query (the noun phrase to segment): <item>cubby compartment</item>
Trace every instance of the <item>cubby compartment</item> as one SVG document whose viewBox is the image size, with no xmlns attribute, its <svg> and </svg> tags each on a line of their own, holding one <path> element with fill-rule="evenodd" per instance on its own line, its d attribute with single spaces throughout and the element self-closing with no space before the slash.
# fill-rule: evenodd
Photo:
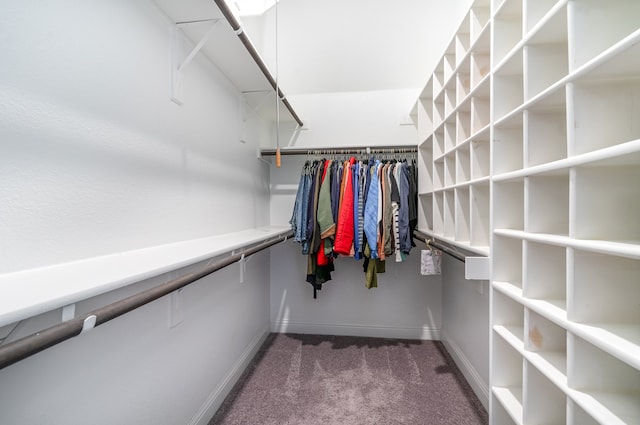
<svg viewBox="0 0 640 425">
<path fill-rule="evenodd" d="M 500 236 L 495 236 L 493 243 L 493 256 L 499 256 L 502 260 L 499 265 L 495 266 L 493 270 L 493 281 L 508 282 L 512 285 L 518 288 L 522 288 L 523 262 L 523 258 L 522 240 Z"/>
<path fill-rule="evenodd" d="M 492 383 L 494 396 L 516 424 L 523 424 L 523 360 L 520 354 L 510 345 L 498 335 L 495 335 L 493 344 L 492 375 L 493 379 Z"/>
<path fill-rule="evenodd" d="M 640 244 L 640 181 L 640 168 L 637 162 L 632 162 L 626 165 L 610 166 L 592 166 L 576 167 L 575 172 L 575 192 L 573 196 L 575 203 L 572 213 L 572 236 L 579 239 L 591 239 L 626 242 L 632 244 Z"/>
<path fill-rule="evenodd" d="M 455 38 L 449 45 L 446 50 L 442 60 L 443 60 L 444 80 L 445 83 L 450 80 L 456 67 Z"/>
<path fill-rule="evenodd" d="M 456 161 L 455 152 L 452 152 L 444 157 L 444 173 L 445 177 L 444 184 L 445 187 L 450 187 L 456 184 Z"/>
<path fill-rule="evenodd" d="M 440 235 L 444 235 L 444 192 L 440 191 L 433 194 L 433 206 L 434 204 L 433 213 L 433 230 L 435 234 Z"/>
<path fill-rule="evenodd" d="M 494 126 L 493 139 L 493 167 L 492 174 L 497 175 L 512 171 L 518 170 L 523 168 L 523 131 L 523 118 L 522 114 L 518 114 L 511 118 Z"/>
<path fill-rule="evenodd" d="M 457 85 L 457 99 L 456 101 L 458 105 L 464 101 L 470 92 L 471 83 L 469 69 L 469 63 L 470 59 L 467 58 L 460 66 L 460 70 L 456 77 Z"/>
<path fill-rule="evenodd" d="M 601 423 L 614 423 L 635 424 L 640 423 L 640 371 L 634 368 L 603 351 L 581 338 L 569 333 L 568 344 L 569 361 L 568 376 L 569 387 L 582 393 L 573 395 L 574 400 L 588 413 Z"/>
<path fill-rule="evenodd" d="M 470 239 L 470 201 L 469 188 L 457 188 L 455 191 L 456 203 L 455 222 L 456 220 L 455 231 L 455 239 L 456 241 L 468 243 Z"/>
<path fill-rule="evenodd" d="M 558 160 L 563 159 L 567 157 L 567 123 L 565 103 L 549 108 L 533 105 L 531 109 L 524 111 L 525 137 L 525 166 L 529 167 L 547 163 Z M 561 94 L 565 94 L 563 89 Z"/>
<path fill-rule="evenodd" d="M 575 322 L 594 325 L 606 330 L 611 333 L 627 340 L 640 347 L 640 309 L 638 305 L 640 298 L 640 260 L 579 250 L 574 250 L 571 268 L 573 278 L 568 307 L 568 318 Z"/>
<path fill-rule="evenodd" d="M 469 145 L 466 145 L 456 150 L 456 184 L 464 183 L 468 182 L 471 176 L 470 167 L 470 154 Z"/>
<path fill-rule="evenodd" d="M 592 416 L 587 413 L 577 404 L 573 400 L 569 400 L 567 406 L 568 410 L 567 425 L 601 425 Z"/>
<path fill-rule="evenodd" d="M 537 354 L 530 356 L 539 368 L 557 385 L 566 386 L 567 382 L 566 376 L 567 372 L 567 331 L 563 328 L 531 310 L 527 309 L 525 312 L 525 350 Z"/>
<path fill-rule="evenodd" d="M 459 28 L 458 32 L 456 34 L 454 39 L 455 43 L 455 66 L 459 65 L 465 58 L 469 50 L 470 46 L 470 12 L 465 17 Z"/>
<path fill-rule="evenodd" d="M 442 189 L 445 185 L 444 159 L 434 161 L 433 166 L 433 185 L 434 191 L 437 190 Z"/>
<path fill-rule="evenodd" d="M 496 67 L 522 39 L 523 33 L 522 0 L 504 0 L 503 4 L 497 12 L 494 18 L 493 24 L 494 38 L 494 54 L 493 67 Z"/>
<path fill-rule="evenodd" d="M 447 153 L 454 149 L 456 145 L 456 121 L 455 116 L 447 120 L 443 126 L 444 136 L 444 152 Z"/>
<path fill-rule="evenodd" d="M 485 97 L 473 96 L 471 103 L 471 134 L 475 134 L 480 131 L 484 129 L 489 125 L 490 121 L 490 104 L 489 97 Z"/>
<path fill-rule="evenodd" d="M 476 1 L 470 11 L 470 30 L 471 44 L 477 44 L 476 41 L 486 28 L 490 18 L 491 13 L 490 8 L 489 0 L 484 1 Z"/>
<path fill-rule="evenodd" d="M 527 194 L 525 205 L 525 231 L 533 233 L 541 233 L 569 235 L 569 169 L 564 169 L 555 173 L 532 175 L 525 180 L 525 190 Z"/>
<path fill-rule="evenodd" d="M 433 183 L 433 171 L 432 167 L 433 163 L 433 154 L 432 137 L 429 137 L 424 143 L 420 145 L 418 152 L 418 158 L 420 162 L 419 167 L 420 171 L 418 174 L 418 189 L 419 193 L 425 193 L 433 191 L 434 186 Z"/>
<path fill-rule="evenodd" d="M 476 184 L 470 187 L 471 206 L 470 239 L 471 246 L 485 247 L 489 247 L 490 233 L 490 188 L 489 184 L 484 184 L 480 185 Z"/>
<path fill-rule="evenodd" d="M 492 320 L 492 325 L 498 334 L 497 337 L 509 342 L 509 344 L 519 349 L 524 349 L 524 307 L 513 299 L 499 291 L 493 291 L 493 300 L 494 306 Z"/>
<path fill-rule="evenodd" d="M 434 99 L 433 108 L 433 123 L 434 127 L 440 126 L 444 120 L 445 117 L 444 90 L 438 97 Z"/>
<path fill-rule="evenodd" d="M 470 129 L 471 125 L 471 111 L 472 105 L 466 102 L 457 112 L 457 118 L 456 123 L 457 127 L 456 136 L 456 144 L 458 145 L 466 141 L 470 137 L 471 133 Z"/>
<path fill-rule="evenodd" d="M 455 190 L 456 196 L 456 241 L 469 243 L 469 229 L 470 225 L 469 206 L 469 188 L 458 188 Z"/>
<path fill-rule="evenodd" d="M 494 182 L 494 205 L 499 205 L 500 207 L 493 210 L 494 221 L 494 228 L 501 229 L 524 230 L 524 179 L 516 179 L 518 180 L 500 181 Z"/>
<path fill-rule="evenodd" d="M 570 72 L 577 69 L 597 56 L 612 45 L 639 29 L 640 2 L 632 0 L 575 0 L 568 3 L 568 9 L 570 16 L 570 20 L 573 24 L 571 28 L 570 41 L 571 57 Z"/>
<path fill-rule="evenodd" d="M 531 363 L 525 362 L 525 385 L 523 391 L 523 424 L 550 425 L 554 425 L 566 423 L 567 412 L 566 409 L 567 403 L 565 394 L 534 367 Z"/>
<path fill-rule="evenodd" d="M 558 246 L 543 244 L 525 240 L 524 245 L 525 262 L 523 296 L 530 298 L 544 300 L 566 311 L 566 296 L 567 292 L 566 279 L 567 274 L 566 259 L 566 248 Z"/>
<path fill-rule="evenodd" d="M 456 82 L 454 78 L 448 85 L 445 90 L 444 103 L 444 109 L 445 119 L 453 112 L 457 105 L 456 90 Z"/>
<path fill-rule="evenodd" d="M 498 390 L 498 395 L 494 394 L 493 396 L 495 401 L 491 409 L 492 414 L 491 421 L 491 425 L 519 425 L 523 422 L 517 421 L 519 422 L 514 421 L 500 401 L 497 399 L 502 396 L 502 391 Z"/>
<path fill-rule="evenodd" d="M 434 160 L 435 160 L 444 154 L 445 150 L 445 142 L 444 125 L 440 125 L 433 134 L 433 156 Z"/>
<path fill-rule="evenodd" d="M 427 97 L 420 97 L 418 101 L 418 136 L 421 141 L 425 140 L 433 131 L 433 100 L 431 96 Z M 429 96 L 431 91 L 429 86 Z"/>
<path fill-rule="evenodd" d="M 444 87 L 445 82 L 444 69 L 444 64 L 445 60 L 443 57 L 439 62 L 434 70 L 432 78 L 433 84 L 433 97 L 434 99 L 438 98 L 442 91 Z"/>
<path fill-rule="evenodd" d="M 475 88 L 487 75 L 489 73 L 490 65 L 490 52 L 473 52 L 470 59 L 470 84 L 471 88 Z"/>
<path fill-rule="evenodd" d="M 474 180 L 490 176 L 490 154 L 489 131 L 486 131 L 475 136 L 474 137 L 470 144 L 471 160 L 471 178 Z"/>
<path fill-rule="evenodd" d="M 430 192 L 425 194 L 420 194 L 418 198 L 419 199 L 418 208 L 418 228 L 422 229 L 426 229 L 433 230 L 433 196 Z"/>
<path fill-rule="evenodd" d="M 571 150 L 574 155 L 595 151 L 600 149 L 634 140 L 640 139 L 640 79 L 636 74 L 633 79 L 625 79 L 598 81 L 580 80 L 570 86 L 570 91 L 573 95 L 572 106 L 573 106 L 574 140 L 569 139 Z"/>
<path fill-rule="evenodd" d="M 568 52 L 566 7 L 563 7 L 555 14 L 533 35 L 524 48 L 524 63 L 525 85 L 524 89 L 525 101 L 532 98 L 566 76 L 568 72 Z"/>
<path fill-rule="evenodd" d="M 525 0 L 524 2 L 525 30 L 525 34 L 529 33 L 550 11 L 559 0 Z M 565 15 L 565 33 L 566 31 L 566 13 Z"/>
<path fill-rule="evenodd" d="M 444 190 L 444 237 L 452 239 L 455 239 L 455 195 L 454 190 Z"/>
<path fill-rule="evenodd" d="M 522 50 L 518 50 L 494 75 L 494 92 L 495 98 L 493 102 L 494 114 L 494 121 L 498 121 L 520 106 L 524 100 L 523 63 L 523 57 Z"/>
</svg>

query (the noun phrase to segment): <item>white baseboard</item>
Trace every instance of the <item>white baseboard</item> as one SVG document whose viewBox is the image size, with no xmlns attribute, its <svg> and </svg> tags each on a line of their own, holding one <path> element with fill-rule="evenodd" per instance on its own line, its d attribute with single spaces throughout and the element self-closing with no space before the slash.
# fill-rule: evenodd
<svg viewBox="0 0 640 425">
<path fill-rule="evenodd" d="M 419 327 L 406 327 L 378 326 L 343 324 L 327 324 L 300 322 L 293 322 L 286 320 L 280 320 L 278 321 L 273 321 L 271 326 L 272 332 L 279 333 L 293 333 L 327 335 L 342 335 L 385 338 L 406 339 L 440 340 L 440 328 L 430 327 L 425 326 Z"/>
<path fill-rule="evenodd" d="M 460 370 L 487 411 L 489 410 L 489 391 L 488 384 L 486 383 L 458 345 L 443 332 L 442 335 L 442 342 Z"/>
<path fill-rule="evenodd" d="M 258 351 L 270 333 L 267 331 L 256 336 L 247 346 L 237 361 L 219 385 L 207 398 L 200 408 L 188 423 L 188 425 L 207 425 L 223 402 Z"/>
</svg>

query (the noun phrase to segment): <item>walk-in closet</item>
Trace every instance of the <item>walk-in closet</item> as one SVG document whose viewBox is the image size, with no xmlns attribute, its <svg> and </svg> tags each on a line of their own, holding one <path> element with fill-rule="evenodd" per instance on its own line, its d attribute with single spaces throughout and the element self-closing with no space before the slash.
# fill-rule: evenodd
<svg viewBox="0 0 640 425">
<path fill-rule="evenodd" d="M 233 425 L 237 424 L 640 425 L 640 3 L 636 0 L 237 0 L 41 1 L 0 1 L 0 425 Z"/>
</svg>

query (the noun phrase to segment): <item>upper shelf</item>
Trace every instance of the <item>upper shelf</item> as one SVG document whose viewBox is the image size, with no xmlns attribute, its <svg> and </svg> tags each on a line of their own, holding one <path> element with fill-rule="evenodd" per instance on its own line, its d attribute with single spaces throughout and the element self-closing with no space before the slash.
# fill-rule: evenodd
<svg viewBox="0 0 640 425">
<path fill-rule="evenodd" d="M 180 29 L 195 46 L 208 35 L 209 40 L 215 40 L 204 43 L 200 51 L 227 77 L 238 90 L 244 93 L 248 103 L 265 117 L 276 120 L 275 99 L 271 102 L 265 101 L 264 96 L 268 93 L 273 96 L 275 79 L 264 63 L 247 34 L 242 31 L 235 31 L 215 2 L 211 0 L 153 0 L 156 4 Z M 295 121 L 299 120 L 280 89 L 280 95 L 287 108 L 280 108 L 280 121 Z M 250 51 L 259 58 L 255 60 Z"/>
<path fill-rule="evenodd" d="M 101 256 L 61 264 L 0 275 L 0 285 L 5 293 L 11 295 L 0 298 L 0 327 L 30 317 L 114 290 L 171 271 L 238 249 L 285 235 L 291 230 L 288 226 L 271 226 L 249 229 L 237 232 Z M 64 285 L 52 285 L 51 282 L 64 282 Z"/>
</svg>

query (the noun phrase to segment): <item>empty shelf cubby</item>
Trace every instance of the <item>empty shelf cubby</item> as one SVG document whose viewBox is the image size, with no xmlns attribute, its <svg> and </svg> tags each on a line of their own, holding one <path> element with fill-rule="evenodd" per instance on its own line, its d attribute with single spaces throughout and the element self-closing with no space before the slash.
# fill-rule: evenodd
<svg viewBox="0 0 640 425">
<path fill-rule="evenodd" d="M 554 304 L 559 305 L 566 309 L 566 296 L 567 291 L 566 278 L 567 274 L 566 259 L 566 248 L 558 246 L 543 244 L 525 240 L 524 245 L 525 268 L 523 288 L 523 295 L 529 298 L 553 301 Z"/>
<path fill-rule="evenodd" d="M 525 202 L 525 231 L 535 233 L 543 233 L 565 235 L 569 235 L 569 218 L 570 214 L 569 207 L 569 169 L 564 169 L 555 174 L 543 174 L 527 177 L 525 181 L 525 190 L 527 194 Z"/>
<path fill-rule="evenodd" d="M 546 377 L 533 366 L 529 363 L 525 361 L 525 382 L 523 390 L 523 423 L 527 424 L 548 425 L 553 425 L 566 423 L 566 395 Z"/>
</svg>

